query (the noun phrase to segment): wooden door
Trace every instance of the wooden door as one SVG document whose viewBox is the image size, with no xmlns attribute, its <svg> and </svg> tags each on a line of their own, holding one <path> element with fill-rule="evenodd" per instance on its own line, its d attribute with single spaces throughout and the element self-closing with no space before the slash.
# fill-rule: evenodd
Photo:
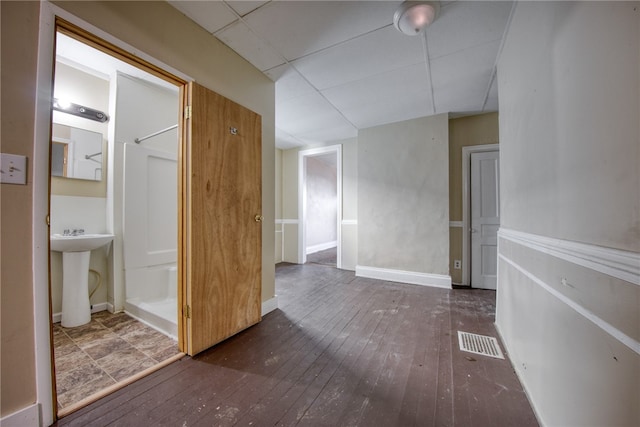
<svg viewBox="0 0 640 427">
<path fill-rule="evenodd" d="M 187 87 L 187 107 L 185 116 L 186 148 L 186 166 L 183 178 L 186 204 L 183 221 L 185 230 L 184 254 L 185 279 L 183 312 L 188 354 L 193 355 L 261 321 L 261 189 L 261 116 L 195 83 L 189 83 Z"/>
<path fill-rule="evenodd" d="M 477 288 L 496 289 L 497 281 L 497 234 L 500 223 L 499 204 L 499 156 L 497 151 L 471 153 L 471 286 Z"/>
</svg>

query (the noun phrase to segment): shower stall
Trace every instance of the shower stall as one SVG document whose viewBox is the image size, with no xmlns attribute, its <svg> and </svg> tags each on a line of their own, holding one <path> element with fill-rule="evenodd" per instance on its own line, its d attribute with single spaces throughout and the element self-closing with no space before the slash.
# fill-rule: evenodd
<svg viewBox="0 0 640 427">
<path fill-rule="evenodd" d="M 113 261 L 113 283 L 111 295 L 115 312 L 122 310 L 173 338 L 177 338 L 177 299 L 178 185 L 178 134 L 177 127 L 179 101 L 178 88 L 163 86 L 119 72 L 115 79 L 114 150 L 110 154 L 113 166 L 111 200 L 113 230 L 115 235 Z"/>
<path fill-rule="evenodd" d="M 126 143 L 125 147 L 124 188 L 124 219 L 123 240 L 125 279 L 125 310 L 136 317 L 142 319 L 172 336 L 177 336 L 177 269 L 176 265 L 177 253 L 177 160 L 174 154 Z"/>
</svg>

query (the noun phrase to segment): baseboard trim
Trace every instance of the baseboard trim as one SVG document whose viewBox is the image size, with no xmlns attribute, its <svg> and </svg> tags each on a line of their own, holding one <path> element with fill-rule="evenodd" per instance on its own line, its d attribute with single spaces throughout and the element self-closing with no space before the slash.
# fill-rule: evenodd
<svg viewBox="0 0 640 427">
<path fill-rule="evenodd" d="M 106 303 L 93 304 L 91 309 L 91 313 L 96 313 L 102 311 L 108 310 L 113 313 L 113 306 L 105 302 Z M 57 323 L 61 322 L 61 317 L 62 313 L 60 312 L 58 313 L 54 313 L 52 316 L 52 323 Z M 111 306 L 111 310 L 109 310 L 109 306 Z"/>
<path fill-rule="evenodd" d="M 640 253 L 625 251 L 589 244 L 547 237 L 504 228 L 499 228 L 498 237 L 573 263 L 613 277 L 635 284 L 640 286 Z"/>
<path fill-rule="evenodd" d="M 263 316 L 277 309 L 278 308 L 277 295 L 274 296 L 274 297 L 266 301 L 262 302 L 261 309 L 261 315 Z"/>
<path fill-rule="evenodd" d="M 307 247 L 306 249 L 306 253 L 307 255 L 319 252 L 325 250 L 337 247 L 337 241 L 330 241 L 332 242 L 328 242 L 315 245 Z"/>
<path fill-rule="evenodd" d="M 447 275 L 432 274 L 426 273 L 372 267 L 356 265 L 356 276 L 395 282 L 434 287 L 447 289 L 451 289 L 451 277 Z"/>
<path fill-rule="evenodd" d="M 40 426 L 39 407 L 39 403 L 34 403 L 11 414 L 5 416 L 0 419 L 0 425 L 3 427 L 15 427 L 36 426 Z"/>
</svg>

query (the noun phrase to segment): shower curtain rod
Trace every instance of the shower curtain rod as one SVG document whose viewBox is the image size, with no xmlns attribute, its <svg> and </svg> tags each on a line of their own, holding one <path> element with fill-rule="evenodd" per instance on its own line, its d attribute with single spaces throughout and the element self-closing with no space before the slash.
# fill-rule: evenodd
<svg viewBox="0 0 640 427">
<path fill-rule="evenodd" d="M 98 152 L 93 154 L 87 155 L 85 155 L 85 159 L 96 162 L 97 163 L 102 164 L 102 162 L 95 159 L 93 157 L 100 155 L 102 155 L 102 152 Z"/>
<path fill-rule="evenodd" d="M 178 124 L 177 124 L 167 128 L 148 135 L 141 138 L 136 138 L 134 141 L 139 144 L 141 142 L 145 140 L 161 134 L 176 128 L 178 127 Z"/>
</svg>

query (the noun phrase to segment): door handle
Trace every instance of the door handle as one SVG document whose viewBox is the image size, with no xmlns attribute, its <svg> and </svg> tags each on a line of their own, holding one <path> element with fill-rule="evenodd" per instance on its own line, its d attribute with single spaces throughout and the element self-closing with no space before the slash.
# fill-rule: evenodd
<svg viewBox="0 0 640 427">
<path fill-rule="evenodd" d="M 470 228 L 470 232 L 472 233 L 476 233 L 478 231 L 474 228 Z"/>
<path fill-rule="evenodd" d="M 256 215 L 254 219 L 255 219 L 256 222 L 262 222 L 264 218 L 264 217 L 258 214 L 259 215 Z"/>
</svg>

